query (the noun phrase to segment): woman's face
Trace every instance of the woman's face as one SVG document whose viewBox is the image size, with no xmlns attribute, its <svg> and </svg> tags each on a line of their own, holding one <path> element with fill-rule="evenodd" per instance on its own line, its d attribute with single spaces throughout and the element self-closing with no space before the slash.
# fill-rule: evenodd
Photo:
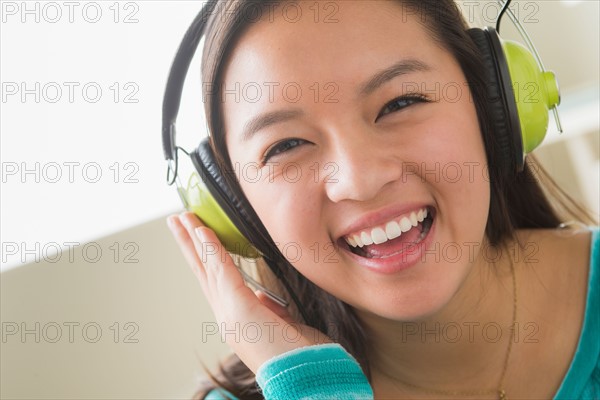
<svg viewBox="0 0 600 400">
<path fill-rule="evenodd" d="M 225 67 L 222 102 L 227 147 L 242 189 L 281 251 L 303 275 L 323 289 L 360 310 L 395 320 L 411 320 L 433 314 L 447 304 L 466 279 L 483 238 L 489 208 L 489 185 L 485 171 L 486 158 L 473 101 L 463 73 L 452 55 L 437 44 L 412 12 L 395 1 L 342 1 L 333 3 L 300 2 L 298 7 L 280 7 L 264 15 L 262 22 L 253 24 L 237 43 Z"/>
</svg>

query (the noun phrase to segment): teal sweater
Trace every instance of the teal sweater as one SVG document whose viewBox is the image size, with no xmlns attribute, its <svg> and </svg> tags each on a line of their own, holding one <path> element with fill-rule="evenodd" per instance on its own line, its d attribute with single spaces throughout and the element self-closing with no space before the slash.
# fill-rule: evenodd
<svg viewBox="0 0 600 400">
<path fill-rule="evenodd" d="M 309 399 L 373 399 L 373 393 L 369 383 L 355 359 L 338 344 L 325 344 L 299 348 L 272 358 L 261 366 L 257 372 L 256 379 L 266 399 L 280 400 Z M 590 260 L 590 269 L 585 316 L 583 327 L 576 352 L 569 369 L 554 399 L 558 400 L 591 399 L 600 399 L 600 231 L 597 227 L 593 230 Z M 234 399 L 230 394 L 214 388 L 205 398 L 211 400 Z"/>
</svg>

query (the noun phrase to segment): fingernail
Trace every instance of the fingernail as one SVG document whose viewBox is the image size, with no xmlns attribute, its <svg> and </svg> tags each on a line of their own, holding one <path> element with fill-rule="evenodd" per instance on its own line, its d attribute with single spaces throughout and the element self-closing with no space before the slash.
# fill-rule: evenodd
<svg viewBox="0 0 600 400">
<path fill-rule="evenodd" d="M 189 219 L 186 215 L 186 212 L 184 212 L 179 215 L 179 219 L 182 223 L 187 229 L 191 228 L 191 225 Z"/>
<path fill-rule="evenodd" d="M 204 241 L 205 241 L 205 238 L 203 233 L 201 227 L 198 227 L 194 229 L 195 233 L 199 240 Z"/>
</svg>

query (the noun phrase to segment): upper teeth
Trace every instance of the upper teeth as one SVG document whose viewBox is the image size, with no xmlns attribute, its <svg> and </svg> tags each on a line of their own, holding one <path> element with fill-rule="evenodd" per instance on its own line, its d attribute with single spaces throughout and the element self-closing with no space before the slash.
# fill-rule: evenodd
<svg viewBox="0 0 600 400">
<path fill-rule="evenodd" d="M 392 220 L 382 225 L 355 233 L 345 236 L 344 238 L 349 245 L 353 247 L 362 247 L 366 245 L 376 244 L 380 244 L 398 237 L 403 233 L 408 231 L 424 220 L 427 216 L 427 208 L 423 208 L 419 210 L 396 220 Z"/>
</svg>

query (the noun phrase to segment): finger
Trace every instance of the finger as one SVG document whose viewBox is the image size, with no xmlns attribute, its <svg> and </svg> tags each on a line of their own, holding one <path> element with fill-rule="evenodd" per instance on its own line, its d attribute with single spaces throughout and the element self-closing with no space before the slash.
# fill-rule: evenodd
<svg viewBox="0 0 600 400">
<path fill-rule="evenodd" d="M 222 270 L 221 265 L 228 263 L 230 259 L 233 265 L 233 262 L 227 253 L 220 250 L 221 244 L 215 234 L 207 236 L 202 231 L 213 233 L 211 229 L 204 226 L 196 215 L 190 212 L 184 212 L 178 216 L 181 223 L 187 231 L 191 244 L 201 263 L 204 267 L 205 271 L 209 268 L 215 273 L 221 273 Z"/>
<path fill-rule="evenodd" d="M 202 224 L 195 214 L 187 212 L 180 215 L 179 217 L 191 237 L 196 253 L 205 269 L 207 288 L 210 292 L 209 299 L 214 306 L 232 313 L 238 313 L 243 307 L 247 312 L 261 304 L 245 283 L 233 260 L 212 230 Z"/>
<path fill-rule="evenodd" d="M 193 240 L 188 231 L 184 226 L 178 216 L 172 215 L 167 218 L 168 226 L 175 238 L 188 264 L 200 282 L 204 292 L 206 280 L 206 274 L 200 258 L 196 252 Z"/>
<path fill-rule="evenodd" d="M 194 241 L 197 251 L 201 256 L 201 260 L 204 264 L 207 276 L 215 286 L 215 288 L 221 292 L 231 292 L 234 296 L 238 290 L 247 295 L 246 291 L 252 292 L 245 284 L 242 276 L 230 255 L 224 248 L 214 232 L 208 228 L 203 226 L 194 228 Z"/>
<path fill-rule="evenodd" d="M 249 288 L 246 287 L 242 277 L 230 256 L 223 248 L 215 234 L 209 228 L 205 227 L 197 216 L 190 212 L 184 212 L 178 216 L 176 225 L 181 229 L 178 233 L 178 240 L 187 259 L 191 262 L 201 284 L 203 291 L 216 315 L 224 319 L 235 318 L 233 310 L 240 309 L 240 304 L 252 305 L 252 301 L 259 303 Z M 202 234 L 201 229 L 210 234 L 206 237 Z M 253 298 L 248 299 L 248 293 L 244 293 L 249 291 Z"/>
</svg>

